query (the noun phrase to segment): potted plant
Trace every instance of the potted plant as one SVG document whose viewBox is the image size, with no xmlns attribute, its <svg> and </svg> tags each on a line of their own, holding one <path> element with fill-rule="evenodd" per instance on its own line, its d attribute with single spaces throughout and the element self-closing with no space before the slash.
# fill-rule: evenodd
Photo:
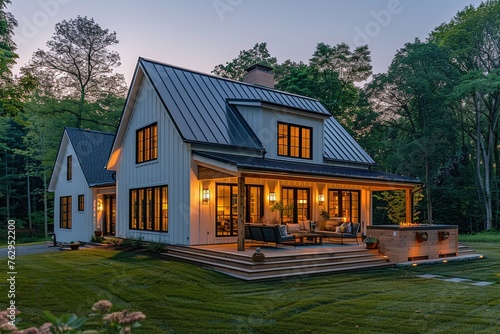
<svg viewBox="0 0 500 334">
<path fill-rule="evenodd" d="M 280 201 L 273 203 L 270 209 L 272 211 L 270 212 L 279 211 L 280 223 L 281 224 L 283 224 L 283 215 L 286 210 L 288 214 L 289 210 L 292 210 L 293 208 L 293 204 L 285 205 Z"/>
<path fill-rule="evenodd" d="M 417 242 L 420 243 L 428 240 L 428 233 L 426 232 L 416 232 L 415 234 Z"/>
<path fill-rule="evenodd" d="M 97 228 L 94 232 L 95 236 L 97 237 L 101 237 L 103 235 L 103 231 L 99 228 Z"/>
<path fill-rule="evenodd" d="M 364 239 L 364 242 L 367 249 L 373 249 L 377 248 L 379 240 L 378 238 L 371 236 L 369 236 Z"/>
<path fill-rule="evenodd" d="M 331 217 L 330 216 L 327 210 L 323 209 L 322 209 L 320 213 L 320 216 L 324 219 L 322 220 L 327 220 Z"/>
<path fill-rule="evenodd" d="M 440 231 L 438 232 L 439 240 L 442 241 L 443 241 L 449 238 L 450 237 L 450 233 L 447 231 Z"/>
<path fill-rule="evenodd" d="M 78 249 L 80 245 L 80 243 L 78 242 L 71 241 L 69 245 L 72 251 L 73 250 L 78 250 Z"/>
</svg>

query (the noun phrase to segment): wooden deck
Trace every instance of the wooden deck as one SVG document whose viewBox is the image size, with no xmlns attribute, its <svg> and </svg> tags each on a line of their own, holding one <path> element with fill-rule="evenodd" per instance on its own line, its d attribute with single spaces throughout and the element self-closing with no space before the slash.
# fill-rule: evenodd
<svg viewBox="0 0 500 334">
<path fill-rule="evenodd" d="M 173 259 L 195 264 L 204 267 L 241 279 L 249 281 L 276 279 L 309 275 L 329 274 L 339 272 L 375 269 L 392 267 L 397 264 L 389 261 L 387 257 L 381 254 L 378 249 L 373 250 L 365 249 L 364 245 L 350 244 L 343 245 L 326 243 L 321 245 L 285 246 L 274 247 L 274 245 L 260 246 L 260 251 L 266 255 L 264 263 L 252 262 L 252 256 L 258 246 L 247 244 L 244 251 L 237 251 L 237 244 L 228 244 L 193 246 L 176 246 L 170 245 L 166 247 L 166 252 L 161 254 L 162 257 Z M 466 246 L 459 244 L 459 255 L 454 259 L 459 260 L 476 258 L 480 256 Z M 446 260 L 453 260 L 451 257 Z"/>
<path fill-rule="evenodd" d="M 314 275 L 353 270 L 362 270 L 394 266 L 390 261 L 376 250 L 366 250 L 363 245 L 351 244 L 343 245 L 333 244 L 290 246 L 258 246 L 252 246 L 248 243 L 245 247 L 245 251 L 238 251 L 236 244 L 207 245 L 199 246 L 168 246 L 166 252 L 161 255 L 165 257 L 193 263 L 245 280 L 257 280 L 283 278 L 305 275 Z M 260 247 L 260 251 L 266 255 L 264 263 L 252 262 L 252 256 L 258 247 Z"/>
</svg>

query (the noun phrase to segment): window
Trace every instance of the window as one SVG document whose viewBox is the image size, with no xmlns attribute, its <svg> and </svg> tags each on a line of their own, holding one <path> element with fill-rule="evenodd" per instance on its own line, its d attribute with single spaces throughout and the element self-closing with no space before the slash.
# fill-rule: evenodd
<svg viewBox="0 0 500 334">
<path fill-rule="evenodd" d="M 157 158 L 157 124 L 155 124 L 145 127 L 136 131 L 136 163 L 140 163 L 158 159 Z"/>
<path fill-rule="evenodd" d="M 67 157 L 67 180 L 72 180 L 72 156 L 70 155 L 68 156 Z"/>
<path fill-rule="evenodd" d="M 158 187 L 153 187 L 130 190 L 130 229 L 139 230 L 143 230 L 164 232 L 168 232 L 168 186 L 160 186 Z"/>
<path fill-rule="evenodd" d="M 78 211 L 84 211 L 84 195 L 78 195 Z"/>
<path fill-rule="evenodd" d="M 307 159 L 312 159 L 312 128 L 278 122 L 278 155 Z"/>
<path fill-rule="evenodd" d="M 237 203 L 238 205 L 238 186 L 230 184 L 217 184 L 216 189 L 216 236 L 237 236 L 238 220 Z M 257 222 L 263 215 L 263 186 L 246 185 L 245 222 Z"/>
<path fill-rule="evenodd" d="M 283 211 L 283 222 L 297 222 L 305 220 L 310 219 L 309 194 L 309 189 L 295 188 L 289 188 L 283 187 L 282 192 L 282 201 L 284 206 L 290 208 Z"/>
<path fill-rule="evenodd" d="M 72 197 L 70 196 L 66 196 L 64 197 L 60 197 L 60 228 L 69 229 L 73 228 L 72 227 Z"/>
<path fill-rule="evenodd" d="M 331 218 L 337 218 L 343 221 L 358 223 L 360 222 L 360 214 L 359 216 L 360 208 L 360 191 L 342 190 L 334 190 L 330 189 L 328 192 L 328 211 Z"/>
</svg>

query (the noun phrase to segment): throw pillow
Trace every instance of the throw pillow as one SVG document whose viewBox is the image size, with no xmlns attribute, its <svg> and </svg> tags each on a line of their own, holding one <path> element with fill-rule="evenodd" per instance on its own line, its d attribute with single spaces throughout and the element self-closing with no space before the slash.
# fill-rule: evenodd
<svg viewBox="0 0 500 334">
<path fill-rule="evenodd" d="M 295 223 L 287 223 L 286 226 L 288 231 L 291 232 L 299 232 L 300 230 L 300 225 Z"/>
<path fill-rule="evenodd" d="M 342 233 L 346 233 L 346 231 L 348 223 L 344 222 L 340 227 L 339 232 Z"/>
<path fill-rule="evenodd" d="M 347 233 L 351 234 L 352 232 L 352 224 L 350 221 L 346 226 L 345 233 Z"/>
<path fill-rule="evenodd" d="M 309 221 L 305 220 L 306 221 L 300 221 L 299 223 L 300 227 L 300 230 L 305 231 L 309 229 Z"/>
<path fill-rule="evenodd" d="M 331 231 L 335 231 L 337 227 L 337 223 L 333 221 L 328 221 L 325 226 L 325 229 Z"/>
<path fill-rule="evenodd" d="M 287 236 L 287 226 L 285 225 L 281 225 L 279 226 L 280 230 L 282 236 Z"/>
</svg>

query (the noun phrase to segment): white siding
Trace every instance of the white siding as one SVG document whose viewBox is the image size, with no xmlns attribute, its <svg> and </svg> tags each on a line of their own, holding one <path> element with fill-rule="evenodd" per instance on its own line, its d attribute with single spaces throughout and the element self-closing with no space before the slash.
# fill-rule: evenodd
<svg viewBox="0 0 500 334">
<path fill-rule="evenodd" d="M 122 148 L 117 175 L 117 236 L 124 237 L 144 238 L 144 240 L 163 242 L 173 244 L 189 244 L 190 188 L 189 176 L 190 170 L 190 156 L 189 145 L 184 143 L 149 81 L 144 77 L 122 144 Z M 161 185 L 168 185 L 168 232 L 156 232 L 133 230 L 129 229 L 129 189 L 149 187 Z M 136 135 L 136 130 L 156 122 L 158 126 L 158 156 L 157 160 L 139 164 L 135 163 Z"/>
<path fill-rule="evenodd" d="M 309 117 L 291 113 L 286 113 L 271 109 L 252 106 L 238 106 L 238 109 L 244 118 L 259 138 L 267 152 L 266 158 L 309 163 L 314 163 L 323 164 L 323 141 L 324 135 L 323 118 Z M 312 128 L 313 135 L 312 146 L 312 160 L 278 156 L 277 151 L 277 122 L 281 122 L 310 127 Z"/>
<path fill-rule="evenodd" d="M 93 234 L 93 207 L 92 192 L 88 185 L 73 148 L 68 139 L 67 135 L 65 134 L 61 144 L 61 155 L 64 159 L 61 159 L 61 167 L 57 176 L 56 185 L 54 189 L 54 210 L 55 214 L 54 221 L 54 230 L 58 242 L 82 241 L 89 242 Z M 72 229 L 67 229 L 60 228 L 60 198 L 66 196 L 72 196 Z M 67 161 L 66 157 L 72 155 L 72 180 L 67 180 L 66 174 L 67 170 Z M 84 211 L 78 211 L 78 195 L 84 195 L 85 202 L 84 207 Z"/>
</svg>

